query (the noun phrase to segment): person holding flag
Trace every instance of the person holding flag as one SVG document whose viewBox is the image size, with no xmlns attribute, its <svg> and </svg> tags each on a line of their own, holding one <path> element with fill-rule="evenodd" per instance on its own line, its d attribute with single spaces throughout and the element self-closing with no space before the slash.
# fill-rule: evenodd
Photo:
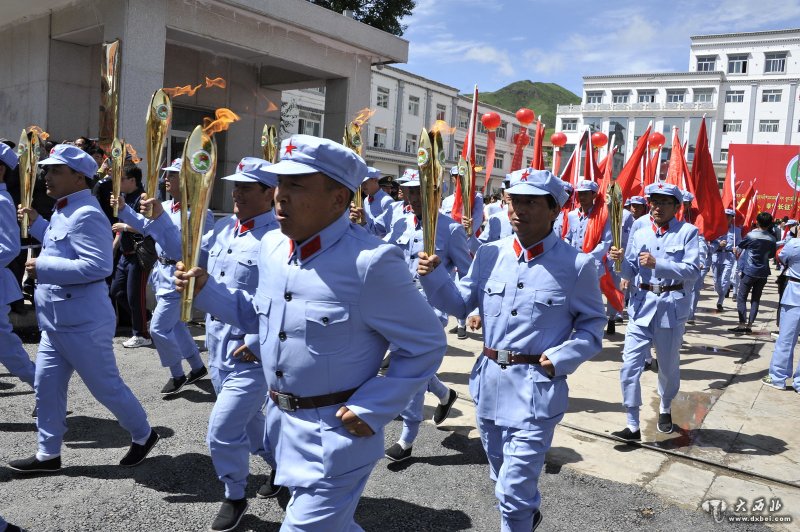
<svg viewBox="0 0 800 532">
<path fill-rule="evenodd" d="M 736 262 L 734 251 L 737 242 L 741 241 L 741 228 L 735 225 L 735 213 L 734 209 L 725 209 L 725 213 L 728 219 L 728 230 L 726 234 L 719 237 L 710 244 L 713 251 L 715 289 L 718 297 L 716 308 L 718 312 L 723 311 L 723 301 L 730 290 L 734 268 Z"/>
</svg>

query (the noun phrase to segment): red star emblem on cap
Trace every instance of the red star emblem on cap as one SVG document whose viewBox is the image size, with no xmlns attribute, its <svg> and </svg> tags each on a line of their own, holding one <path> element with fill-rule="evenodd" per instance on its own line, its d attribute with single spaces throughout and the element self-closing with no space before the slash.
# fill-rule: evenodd
<svg viewBox="0 0 800 532">
<path fill-rule="evenodd" d="M 240 162 L 238 165 L 238 170 L 241 171 L 244 169 L 244 164 Z"/>
<path fill-rule="evenodd" d="M 527 179 L 530 174 L 527 169 L 526 169 L 524 173 L 521 175 L 520 180 L 522 182 L 527 182 Z"/>
<path fill-rule="evenodd" d="M 292 140 L 290 138 L 290 142 L 286 145 L 284 155 L 286 155 L 291 156 L 293 151 L 297 148 L 297 147 L 292 144 Z"/>
<path fill-rule="evenodd" d="M 657 188 L 662 189 L 664 188 L 663 184 L 659 184 L 658 183 Z"/>
</svg>

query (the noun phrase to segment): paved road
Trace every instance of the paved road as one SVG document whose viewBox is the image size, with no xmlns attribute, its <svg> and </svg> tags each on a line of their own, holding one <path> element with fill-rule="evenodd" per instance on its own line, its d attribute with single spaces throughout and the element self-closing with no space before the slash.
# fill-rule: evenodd
<svg viewBox="0 0 800 532">
<path fill-rule="evenodd" d="M 64 471 L 54 476 L 18 477 L 3 465 L 9 460 L 34 453 L 36 442 L 35 421 L 29 416 L 34 402 L 32 391 L 8 374 L 0 373 L 0 514 L 32 531 L 72 530 L 134 531 L 205 530 L 217 511 L 223 486 L 217 481 L 204 441 L 207 420 L 214 398 L 209 380 L 187 388 L 173 400 L 165 400 L 157 393 L 168 377 L 151 348 L 127 350 L 120 346 L 125 337 L 116 338 L 118 360 L 123 377 L 143 404 L 162 440 L 145 463 L 131 471 L 115 466 L 128 447 L 128 436 L 90 395 L 77 376 L 70 387 L 68 428 L 63 455 Z M 499 521 L 485 457 L 477 439 L 467 437 L 472 427 L 449 424 L 444 430 L 425 422 L 415 446 L 413 460 L 399 465 L 382 461 L 376 467 L 357 511 L 356 520 L 368 531 L 401 531 L 498 530 Z M 674 531 L 761 530 L 759 526 L 716 524 L 707 513 L 670 504 L 639 487 L 579 474 L 562 465 L 569 462 L 570 449 L 562 448 L 553 451 L 541 480 L 545 520 L 540 531 L 572 530 L 666 530 Z M 254 500 L 239 530 L 278 530 L 288 497 L 273 500 Z M 268 468 L 254 459 L 248 496 L 253 497 L 258 486 L 267 479 Z M 458 401 L 455 414 L 467 414 L 463 419 L 472 419 L 467 401 Z M 399 435 L 399 421 L 386 428 L 388 443 Z M 25 348 L 33 355 L 36 344 L 26 343 Z"/>
</svg>

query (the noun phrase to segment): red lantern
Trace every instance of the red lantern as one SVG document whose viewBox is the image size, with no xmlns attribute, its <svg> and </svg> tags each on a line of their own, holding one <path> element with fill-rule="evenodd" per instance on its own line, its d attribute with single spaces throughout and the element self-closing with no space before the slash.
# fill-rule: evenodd
<svg viewBox="0 0 800 532">
<path fill-rule="evenodd" d="M 660 148 L 659 147 L 664 145 L 665 141 L 665 136 L 659 132 L 655 132 L 650 135 L 648 142 L 648 147 L 653 150 Z"/>
<path fill-rule="evenodd" d="M 551 135 L 551 144 L 555 147 L 560 148 L 564 146 L 567 142 L 567 135 L 562 132 L 558 132 Z"/>
<path fill-rule="evenodd" d="M 597 132 L 593 133 L 591 138 L 592 144 L 595 148 L 599 148 L 603 147 L 608 143 L 608 139 L 607 135 L 602 132 Z"/>
<path fill-rule="evenodd" d="M 489 131 L 493 131 L 497 129 L 501 124 L 501 117 L 498 113 L 494 112 L 489 112 L 481 115 L 481 121 L 484 127 Z"/>
<path fill-rule="evenodd" d="M 531 123 L 535 120 L 535 114 L 533 110 L 526 108 L 520 108 L 516 113 L 516 117 L 519 122 L 522 126 L 526 126 Z"/>
</svg>

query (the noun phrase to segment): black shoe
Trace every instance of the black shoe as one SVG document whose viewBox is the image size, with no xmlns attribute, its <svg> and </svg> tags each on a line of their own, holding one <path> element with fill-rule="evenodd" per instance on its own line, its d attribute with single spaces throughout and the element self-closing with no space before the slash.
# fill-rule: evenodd
<svg viewBox="0 0 800 532">
<path fill-rule="evenodd" d="M 51 473 L 59 471 L 61 468 L 61 460 L 60 456 L 55 457 L 50 459 L 41 461 L 36 458 L 36 454 L 28 458 L 11 461 L 8 465 L 13 470 L 22 473 Z"/>
<path fill-rule="evenodd" d="M 439 425 L 448 417 L 452 407 L 458 397 L 458 395 L 456 391 L 450 388 L 449 393 L 449 397 L 446 403 L 437 405 L 432 419 L 435 424 Z"/>
<path fill-rule="evenodd" d="M 125 467 L 132 467 L 137 465 L 144 460 L 155 445 L 159 439 L 159 435 L 152 429 L 150 435 L 145 443 L 140 445 L 141 444 L 132 443 L 129 450 L 124 457 L 120 460 L 119 465 Z"/>
<path fill-rule="evenodd" d="M 746 333 L 748 328 L 743 326 L 738 326 L 736 327 L 727 329 L 731 332 L 738 333 Z"/>
<path fill-rule="evenodd" d="M 272 498 L 278 495 L 284 488 L 284 486 L 278 485 L 275 484 L 276 469 L 273 468 L 269 476 L 269 480 L 260 487 L 257 492 L 257 498 Z"/>
<path fill-rule="evenodd" d="M 21 528 L 15 525 L 9 524 L 7 524 L 7 528 L 6 526 L 5 532 L 22 532 Z"/>
<path fill-rule="evenodd" d="M 670 413 L 660 413 L 659 416 L 657 426 L 657 430 L 662 433 L 670 433 L 673 431 L 673 427 L 672 418 Z"/>
<path fill-rule="evenodd" d="M 398 444 L 400 443 L 395 443 L 390 447 L 386 449 L 385 453 L 385 457 L 394 462 L 402 462 L 408 460 L 411 456 L 412 450 L 412 446 L 405 450 Z"/>
<path fill-rule="evenodd" d="M 38 409 L 35 405 L 31 415 L 32 418 L 38 418 Z"/>
<path fill-rule="evenodd" d="M 225 499 L 222 504 L 218 513 L 211 525 L 210 530 L 218 532 L 228 532 L 233 530 L 238 526 L 248 507 L 247 498 L 236 500 Z"/>
<path fill-rule="evenodd" d="M 694 319 L 690 319 L 689 321 L 688 319 L 686 323 L 689 325 L 695 325 L 695 323 L 696 323 Z"/>
<path fill-rule="evenodd" d="M 622 316 L 618 316 L 614 318 L 614 322 L 620 324 L 621 324 L 625 321 L 624 320 Z"/>
<path fill-rule="evenodd" d="M 536 530 L 541 523 L 543 519 L 543 518 L 542 514 L 540 510 L 537 510 L 534 515 L 533 518 L 532 532 Z"/>
<path fill-rule="evenodd" d="M 750 326 L 746 326 L 744 331 L 746 335 L 747 334 L 752 334 L 752 328 Z"/>
<path fill-rule="evenodd" d="M 186 384 L 192 384 L 200 380 L 208 374 L 208 369 L 204 366 L 199 369 L 191 371 L 190 372 L 186 381 Z"/>
<path fill-rule="evenodd" d="M 614 335 L 616 331 L 615 330 L 615 324 L 614 320 L 608 320 L 607 324 L 606 333 L 606 334 L 610 335 Z"/>
<path fill-rule="evenodd" d="M 722 304 L 717 304 L 716 307 L 716 309 L 718 312 L 722 312 L 724 310 Z"/>
<path fill-rule="evenodd" d="M 458 326 L 457 326 L 448 330 L 449 333 L 452 334 L 456 334 L 458 330 Z"/>
<path fill-rule="evenodd" d="M 659 368 L 658 367 L 658 363 L 656 358 L 653 358 L 650 364 L 650 370 L 651 370 L 657 373 Z"/>
<path fill-rule="evenodd" d="M 185 375 L 177 378 L 170 378 L 162 389 L 161 394 L 166 396 L 176 394 L 187 382 L 187 378 Z"/>
<path fill-rule="evenodd" d="M 648 371 L 651 370 L 653 364 L 652 361 L 650 362 L 645 362 L 644 365 L 644 371 Z"/>
<path fill-rule="evenodd" d="M 611 435 L 620 439 L 628 441 L 641 441 L 641 430 L 631 431 L 629 427 L 625 427 L 625 428 L 619 431 L 612 432 Z"/>
<path fill-rule="evenodd" d="M 459 326 L 457 329 L 457 338 L 460 339 L 465 339 L 467 338 L 466 327 Z"/>
</svg>

